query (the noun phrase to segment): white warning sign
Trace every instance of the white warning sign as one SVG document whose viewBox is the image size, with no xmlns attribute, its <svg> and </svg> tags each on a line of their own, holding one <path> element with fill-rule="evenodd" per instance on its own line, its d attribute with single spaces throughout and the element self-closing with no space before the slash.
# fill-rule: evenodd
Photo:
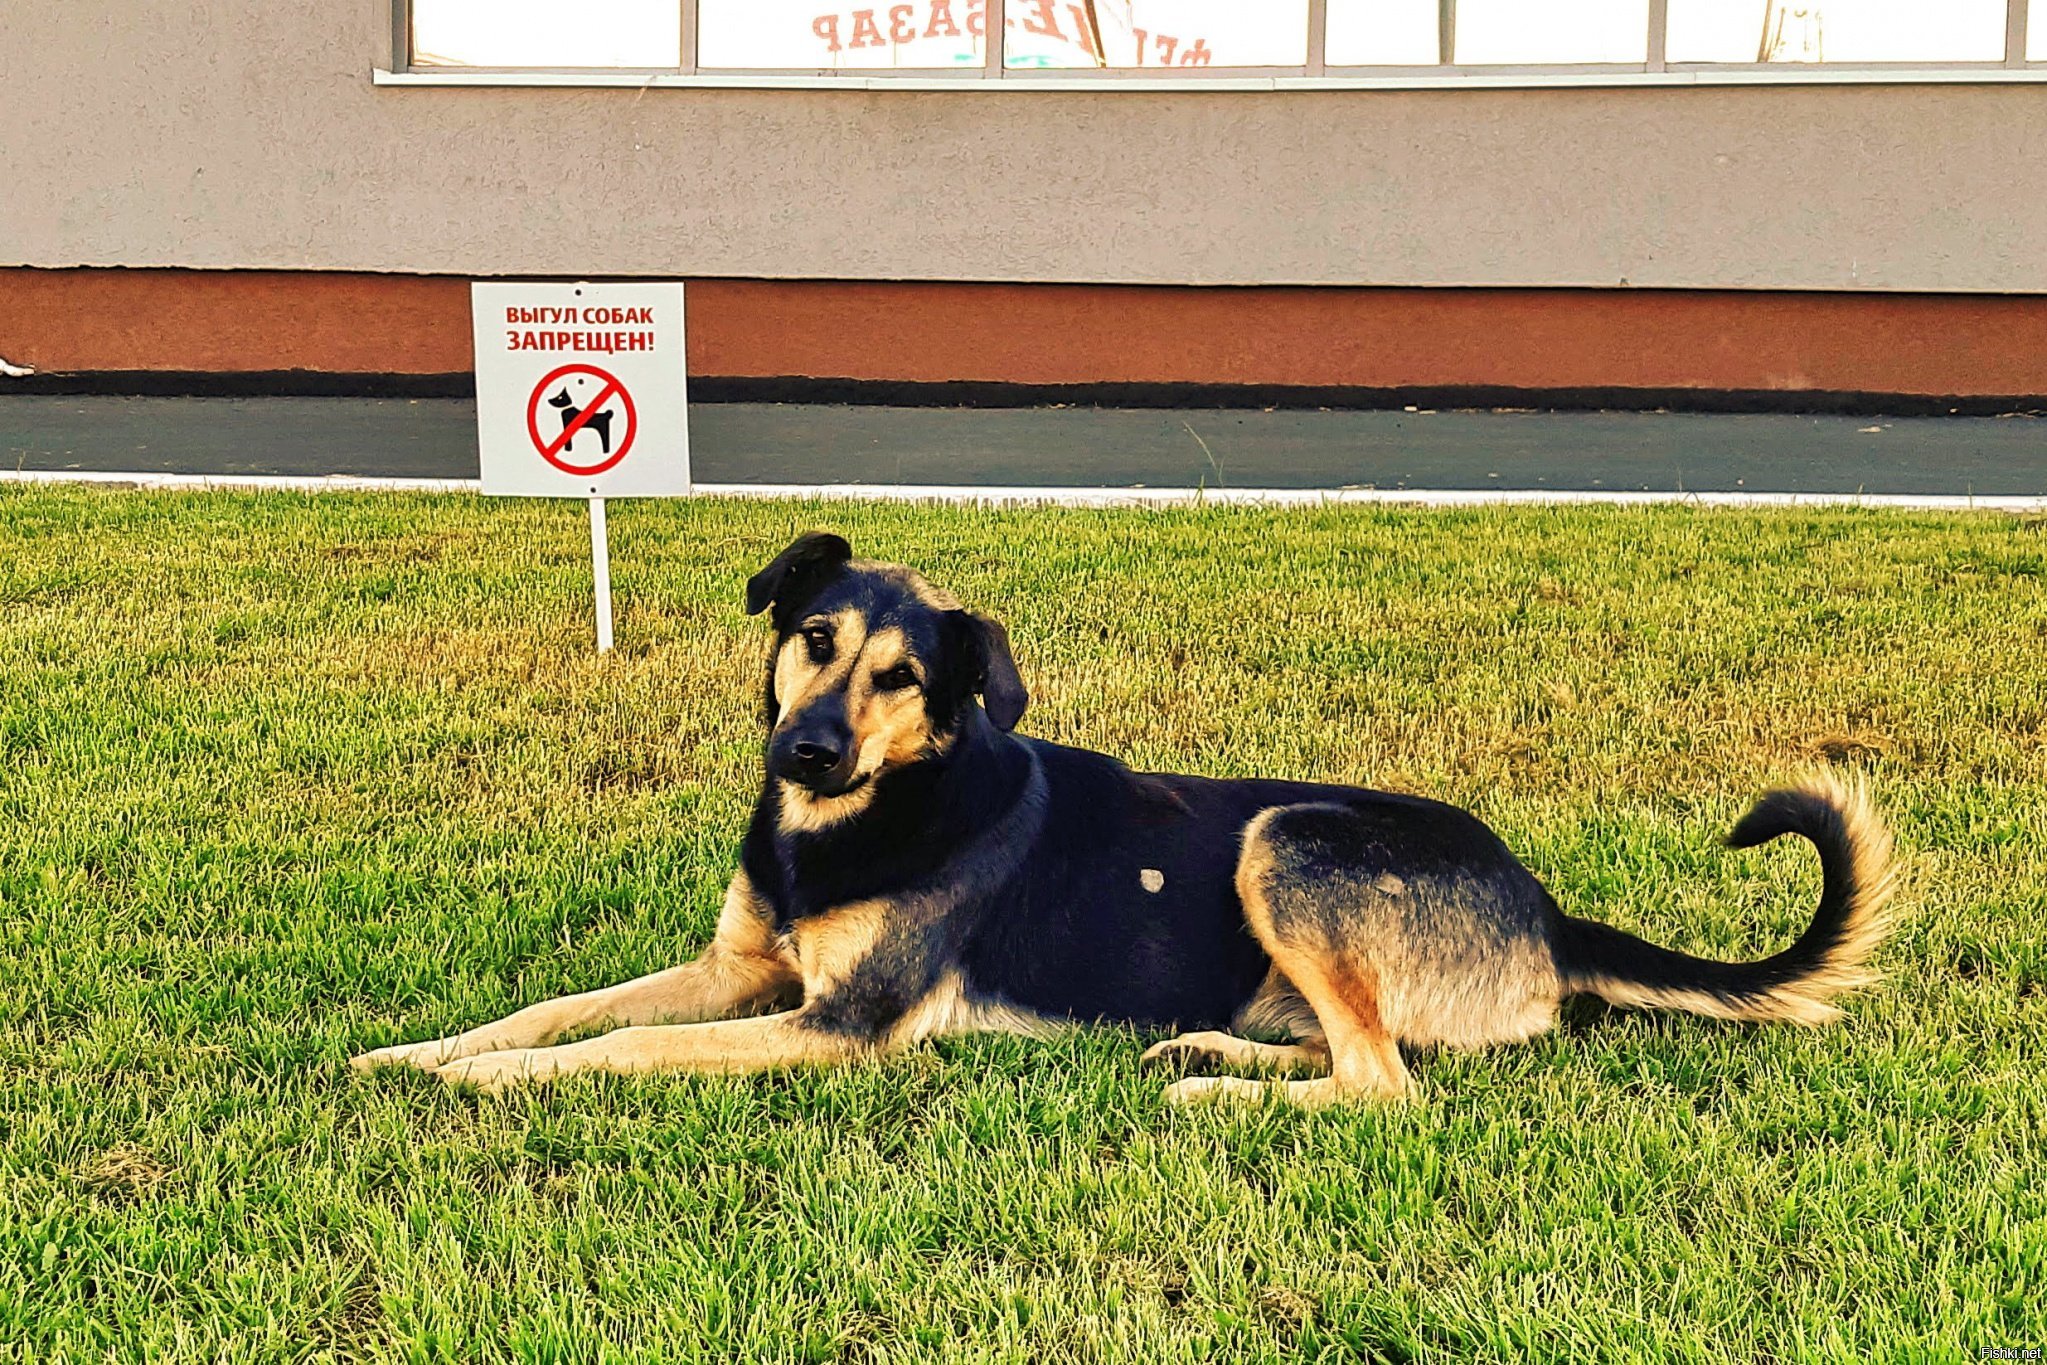
<svg viewBox="0 0 2047 1365">
<path fill-rule="evenodd" d="M 688 444 L 683 291 L 682 283 L 478 284 L 471 285 L 482 489 L 485 494 L 598 498 L 687 495 L 692 490 Z"/>
</svg>

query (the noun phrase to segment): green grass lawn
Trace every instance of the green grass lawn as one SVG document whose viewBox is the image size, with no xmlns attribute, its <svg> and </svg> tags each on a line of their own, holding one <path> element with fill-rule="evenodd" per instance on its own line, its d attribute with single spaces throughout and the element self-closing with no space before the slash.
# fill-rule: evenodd
<svg viewBox="0 0 2047 1365">
<path fill-rule="evenodd" d="M 0 494 L 0 1354 L 17 1359 L 1086 1360 L 1975 1359 L 1983 1347 L 2047 1345 L 2047 523 L 1976 516 L 1608 510 L 1103 512 L 680 502 L 613 507 L 619 651 L 591 653 L 586 523 L 577 505 L 454 498 L 13 491 Z M 1129 1031 L 953 1040 L 869 1067 L 745 1078 L 583 1078 L 487 1101 L 415 1074 L 352 1075 L 345 1057 L 677 962 L 706 942 L 755 788 L 764 626 L 741 613 L 741 583 L 797 530 L 838 528 L 866 555 L 908 561 L 1009 624 L 1034 701 L 1025 730 L 1173 769 L 1359 782 L 1435 795 L 1477 809 L 1573 910 L 1706 954 L 1755 957 L 1782 946 L 1812 913 L 1819 875 L 1806 845 L 1730 853 L 1716 842 L 1755 794 L 1823 758 L 1869 774 L 1906 867 L 1885 984 L 1824 1032 L 1573 1008 L 1563 1029 L 1523 1049 L 1417 1059 L 1418 1100 L 1391 1109 L 1166 1111 Z"/>
</svg>

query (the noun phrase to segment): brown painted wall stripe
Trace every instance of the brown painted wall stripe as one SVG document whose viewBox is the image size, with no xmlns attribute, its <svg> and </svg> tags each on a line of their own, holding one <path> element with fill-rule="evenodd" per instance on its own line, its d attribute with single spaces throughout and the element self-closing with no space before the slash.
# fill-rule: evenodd
<svg viewBox="0 0 2047 1365">
<path fill-rule="evenodd" d="M 1530 289 L 1238 288 L 709 280 L 690 282 L 688 325 L 691 372 L 704 376 L 1037 384 L 1266 385 L 1387 389 L 1476 386 L 1521 389 L 1765 390 L 1950 395 L 2047 395 L 2047 298 L 2014 296 Z M 305 272 L 0 268 L 0 355 L 48 373 L 310 371 L 334 374 L 452 375 L 472 367 L 467 281 L 451 278 Z"/>
</svg>

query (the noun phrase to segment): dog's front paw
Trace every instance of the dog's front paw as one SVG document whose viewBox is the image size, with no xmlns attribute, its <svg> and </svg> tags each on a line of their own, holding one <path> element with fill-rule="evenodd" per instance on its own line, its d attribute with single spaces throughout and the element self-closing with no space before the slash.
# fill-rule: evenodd
<svg viewBox="0 0 2047 1365">
<path fill-rule="evenodd" d="M 559 1068 L 545 1049 L 518 1049 L 476 1055 L 450 1062 L 437 1068 L 433 1074 L 446 1083 L 456 1088 L 473 1088 L 487 1095 L 498 1095 L 517 1085 L 543 1083 L 552 1078 Z"/>
<path fill-rule="evenodd" d="M 1175 1070 L 1184 1073 L 1196 1073 L 1215 1068 L 1227 1059 L 1227 1051 L 1224 1044 L 1230 1041 L 1226 1035 L 1205 1031 L 1184 1034 L 1156 1043 L 1139 1057 L 1139 1067 L 1149 1070 Z"/>
<path fill-rule="evenodd" d="M 436 1039 L 417 1043 L 388 1046 L 357 1055 L 350 1060 L 350 1067 L 361 1074 L 382 1068 L 411 1067 L 430 1073 L 436 1072 L 453 1050 L 447 1040 Z"/>
</svg>

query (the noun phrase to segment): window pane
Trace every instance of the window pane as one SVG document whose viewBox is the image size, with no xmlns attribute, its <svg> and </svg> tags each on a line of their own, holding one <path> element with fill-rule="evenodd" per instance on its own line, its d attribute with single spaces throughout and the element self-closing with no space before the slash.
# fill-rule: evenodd
<svg viewBox="0 0 2047 1365">
<path fill-rule="evenodd" d="M 548 67 L 677 67 L 681 58 L 681 8 L 677 0 L 576 0 L 572 6 L 560 0 L 412 0 L 413 65 L 421 66 Z"/>
<path fill-rule="evenodd" d="M 1668 59 L 1673 62 L 1918 62 L 2003 60 L 2005 21 L 2005 0 L 1791 0 L 1669 0 Z"/>
<path fill-rule="evenodd" d="M 1004 61 L 1009 68 L 1195 68 L 1211 66 L 1304 66 L 1307 55 L 1307 0 L 1090 0 L 1008 0 Z"/>
<path fill-rule="evenodd" d="M 1439 61 L 1439 6 L 1437 0 L 1328 0 L 1325 62 L 1329 65 L 1433 65 Z"/>
<path fill-rule="evenodd" d="M 1512 64 L 1641 63 L 1647 60 L 1648 0 L 1457 0 L 1454 60 L 1460 64 Z"/>
<path fill-rule="evenodd" d="M 835 8 L 833 0 L 699 0 L 698 63 L 701 68 L 824 70 L 915 69 L 978 67 L 984 63 L 981 35 L 985 26 L 983 0 L 918 0 L 914 3 L 849 4 Z"/>
</svg>

